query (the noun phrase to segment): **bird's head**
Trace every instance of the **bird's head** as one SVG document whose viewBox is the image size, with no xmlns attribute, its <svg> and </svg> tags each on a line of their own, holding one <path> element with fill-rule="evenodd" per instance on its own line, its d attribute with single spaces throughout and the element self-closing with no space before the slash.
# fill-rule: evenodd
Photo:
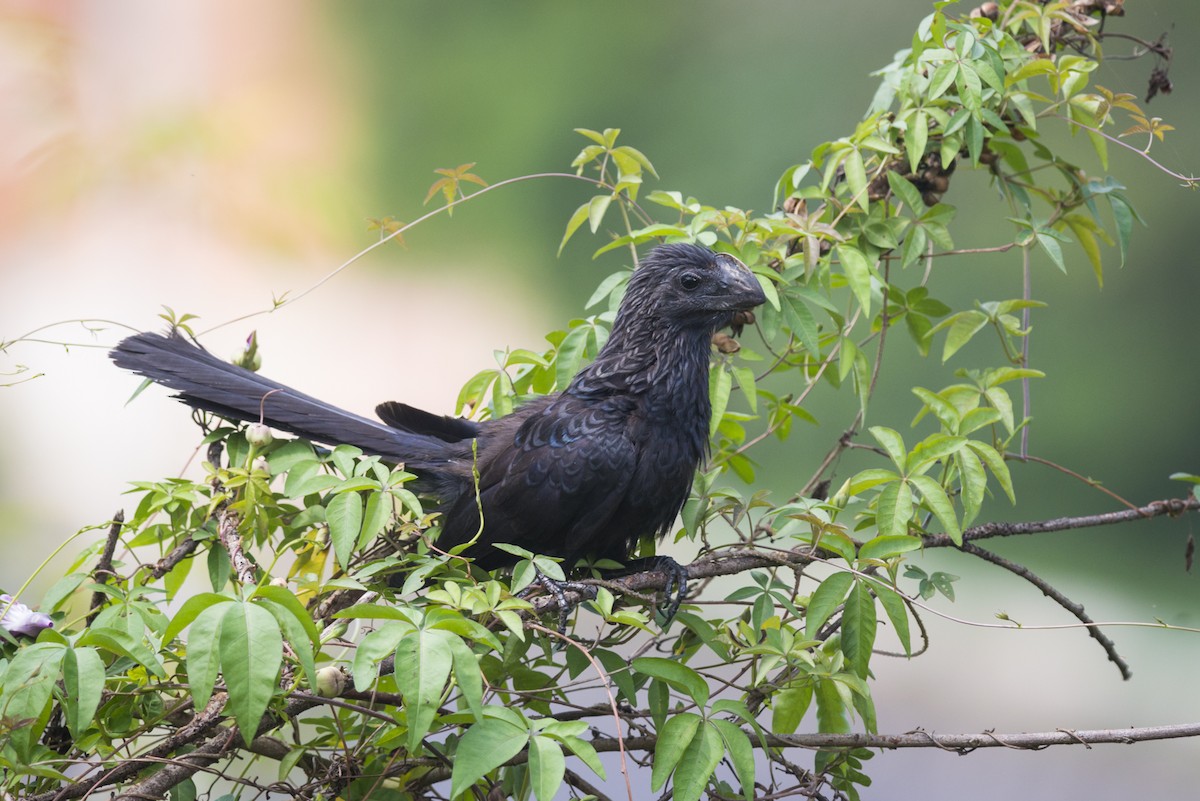
<svg viewBox="0 0 1200 801">
<path fill-rule="evenodd" d="M 703 328 L 710 332 L 729 324 L 736 312 L 753 309 L 766 301 L 765 295 L 757 279 L 743 263 L 729 254 L 716 252 L 695 244 L 670 244 L 657 247 L 646 256 L 633 274 L 621 308 L 621 314 L 687 328 Z"/>
</svg>

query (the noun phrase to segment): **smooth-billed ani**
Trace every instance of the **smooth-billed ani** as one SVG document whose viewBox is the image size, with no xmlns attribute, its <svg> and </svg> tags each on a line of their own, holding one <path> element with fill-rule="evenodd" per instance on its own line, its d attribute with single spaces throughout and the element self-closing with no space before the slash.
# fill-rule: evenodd
<svg viewBox="0 0 1200 801">
<path fill-rule="evenodd" d="M 480 422 L 436 415 L 396 402 L 382 403 L 376 410 L 383 424 L 355 415 L 215 357 L 177 334 L 140 333 L 123 340 L 110 354 L 116 364 L 177 391 L 185 404 L 235 420 L 257 422 L 322 444 L 349 444 L 401 464 L 418 476 L 417 488 L 437 498 L 442 515 L 438 547 L 446 548 L 469 541 L 480 531 L 479 509 L 483 515 L 482 535 L 466 553 L 487 570 L 514 563 L 515 558 L 491 544 L 510 543 L 534 552 L 563 558 L 567 567 L 584 556 L 625 561 L 639 538 L 667 533 L 686 499 L 696 470 L 707 449 L 710 412 L 708 370 L 713 332 L 731 323 L 735 313 L 763 304 L 765 296 L 755 276 L 736 258 L 688 243 L 657 246 L 632 274 L 609 338 L 594 361 L 582 369 L 564 391 L 528 402 L 503 418 Z"/>
</svg>

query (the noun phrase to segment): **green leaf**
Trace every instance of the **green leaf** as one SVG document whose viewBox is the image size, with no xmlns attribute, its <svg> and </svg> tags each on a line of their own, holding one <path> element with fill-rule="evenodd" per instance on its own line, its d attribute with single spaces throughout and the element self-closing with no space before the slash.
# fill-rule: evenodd
<svg viewBox="0 0 1200 801">
<path fill-rule="evenodd" d="M 631 275 L 629 271 L 625 270 L 621 270 L 606 277 L 599 285 L 585 304 L 584 308 L 589 309 L 596 305 L 602 300 L 608 297 L 619 287 L 627 283 Z"/>
<path fill-rule="evenodd" d="M 1036 59 L 1024 63 L 1005 77 L 1005 84 L 1010 87 L 1015 84 L 1033 77 L 1041 75 L 1048 75 L 1057 71 L 1054 60 L 1046 59 Z"/>
<path fill-rule="evenodd" d="M 1131 236 L 1133 223 L 1136 213 L 1123 195 L 1116 192 L 1111 192 L 1107 194 L 1114 221 L 1120 255 L 1120 264 L 1122 268 L 1126 262 L 1128 247 Z"/>
<path fill-rule="evenodd" d="M 564 235 L 561 241 L 557 252 L 560 256 L 562 251 L 569 240 L 582 224 L 584 221 L 589 219 L 590 209 L 590 201 L 584 203 L 578 207 L 572 215 L 567 224 Z"/>
<path fill-rule="evenodd" d="M 829 619 L 842 602 L 854 581 L 853 573 L 838 571 L 825 578 L 811 596 L 806 612 L 805 623 L 805 636 L 809 639 L 815 639 L 821 628 Z"/>
<path fill-rule="evenodd" d="M 167 643 L 175 637 L 185 628 L 195 620 L 197 616 L 210 607 L 220 603 L 233 601 L 233 599 L 227 596 L 215 593 L 199 593 L 188 598 L 174 615 L 163 634 L 163 644 Z"/>
<path fill-rule="evenodd" d="M 799 338 L 806 351 L 816 357 L 820 354 L 819 339 L 819 328 L 812 312 L 803 300 L 790 294 L 784 294 L 780 299 L 780 305 L 784 321 L 789 329 Z"/>
<path fill-rule="evenodd" d="M 806 682 L 788 687 L 772 695 L 772 731 L 778 734 L 791 734 L 796 730 L 810 706 L 813 695 L 813 686 L 811 682 Z"/>
<path fill-rule="evenodd" d="M 228 704 L 244 741 L 249 743 L 256 735 L 259 724 L 275 691 L 282 659 L 283 640 L 278 623 L 272 615 L 256 603 L 237 602 L 223 607 L 220 628 L 220 665 L 229 696 Z"/>
<path fill-rule="evenodd" d="M 958 71 L 958 64 L 954 61 L 946 61 L 935 68 L 931 77 L 927 96 L 930 100 L 934 100 L 944 94 L 955 81 Z"/>
<path fill-rule="evenodd" d="M 1015 494 L 1009 469 L 1002 456 L 992 447 L 985 443 L 974 440 L 969 440 L 966 445 L 976 453 L 996 478 L 1011 502 L 1015 504 Z"/>
<path fill-rule="evenodd" d="M 555 362 L 557 387 L 561 390 L 566 388 L 575 374 L 581 368 L 590 332 L 590 326 L 580 325 L 569 331 L 559 346 Z"/>
<path fill-rule="evenodd" d="M 724 753 L 723 741 L 717 729 L 710 724 L 706 723 L 701 725 L 686 749 L 674 773 L 672 801 L 698 801 L 721 760 Z"/>
<path fill-rule="evenodd" d="M 893 626 L 906 654 L 911 655 L 911 638 L 909 625 L 907 604 L 900 594 L 890 588 L 876 582 L 872 587 Z"/>
<path fill-rule="evenodd" d="M 730 371 L 750 409 L 751 413 L 756 413 L 757 409 L 757 395 L 754 371 L 746 366 L 734 367 L 731 366 Z"/>
<path fill-rule="evenodd" d="M 310 636 L 310 630 L 319 637 L 311 620 L 306 614 L 304 617 L 310 626 L 305 626 L 295 615 L 292 609 L 278 602 L 259 597 L 258 605 L 272 615 L 299 662 L 312 687 L 315 683 L 316 671 L 314 653 L 314 644 Z M 274 588 L 290 595 L 287 590 L 281 587 Z"/>
<path fill-rule="evenodd" d="M 13 728 L 6 732 L 7 742 L 24 759 L 28 759 L 44 729 L 54 687 L 67 649 L 59 643 L 41 642 L 19 649 L 2 675 L 3 683 L 0 693 L 0 717 L 8 720 Z"/>
<path fill-rule="evenodd" d="M 723 360 L 712 367 L 709 378 L 709 391 L 711 406 L 711 414 L 709 424 L 709 437 L 715 433 L 725 413 L 732 387 L 732 377 Z"/>
<path fill-rule="evenodd" d="M 907 450 L 901 435 L 893 429 L 880 426 L 872 426 L 868 430 L 885 451 L 897 468 L 903 471 L 907 460 Z"/>
<path fill-rule="evenodd" d="M 315 456 L 313 448 L 308 442 L 301 440 L 292 440 L 271 451 L 267 458 L 272 476 L 276 476 L 290 471 L 300 463 L 315 462 Z"/>
<path fill-rule="evenodd" d="M 953 505 L 942 486 L 932 478 L 926 475 L 915 475 L 910 477 L 910 481 L 915 485 L 934 515 L 942 525 L 945 531 L 957 545 L 962 545 L 962 532 L 956 517 Z"/>
<path fill-rule="evenodd" d="M 942 354 L 943 363 L 947 361 L 977 333 L 987 325 L 988 319 L 986 314 L 978 310 L 968 310 L 954 315 L 933 328 L 932 333 L 948 326 L 949 330 Z"/>
<path fill-rule="evenodd" d="M 978 407 L 967 412 L 963 417 L 957 433 L 965 436 L 979 429 L 1003 420 L 1003 415 L 998 409 L 990 407 Z"/>
<path fill-rule="evenodd" d="M 345 477 L 351 477 L 354 473 L 355 459 L 363 455 L 363 451 L 359 447 L 346 444 L 339 444 L 330 452 L 330 458 L 339 472 Z"/>
<path fill-rule="evenodd" d="M 1015 432 L 1015 419 L 1011 398 L 1003 388 L 994 386 L 984 390 L 983 395 L 997 412 L 1006 430 L 1011 434 Z"/>
<path fill-rule="evenodd" d="M 709 696 L 709 687 L 704 678 L 693 669 L 677 661 L 659 657 L 640 657 L 633 660 L 632 667 L 638 673 L 660 679 L 686 695 L 701 707 L 706 706 Z"/>
<path fill-rule="evenodd" d="M 959 469 L 961 490 L 960 497 L 963 509 L 962 526 L 969 526 L 979 513 L 985 495 L 987 479 L 984 469 L 977 455 L 968 448 L 955 455 L 955 463 Z"/>
<path fill-rule="evenodd" d="M 626 657 L 613 651 L 597 647 L 592 653 L 608 675 L 613 684 L 617 687 L 621 698 L 633 705 L 637 705 L 637 687 L 635 683 Z"/>
<path fill-rule="evenodd" d="M 889 185 L 894 195 L 898 198 L 910 209 L 919 213 L 925 208 L 919 192 L 911 182 L 894 170 L 888 170 L 887 175 Z M 917 168 L 917 163 L 923 155 L 924 149 L 923 144 L 918 153 L 915 142 L 910 142 L 911 148 L 909 154 L 910 161 L 915 157 L 916 161 L 912 163 L 911 167 L 914 173 Z M 924 115 L 920 115 L 923 122 Z"/>
<path fill-rule="evenodd" d="M 565 759 L 559 744 L 549 737 L 538 735 L 530 738 L 528 761 L 531 787 L 538 801 L 552 801 L 562 783 L 565 772 Z"/>
<path fill-rule="evenodd" d="M 900 536 L 878 536 L 868 541 L 860 549 L 858 555 L 859 560 L 878 559 L 885 559 L 910 551 L 920 549 L 923 543 L 920 538 L 906 535 Z"/>
<path fill-rule="evenodd" d="M 979 75 L 971 65 L 960 65 L 956 78 L 956 83 L 963 106 L 976 115 L 982 106 L 982 83 Z"/>
<path fill-rule="evenodd" d="M 842 623 L 841 647 L 850 668 L 861 678 L 866 678 L 869 671 L 869 664 L 877 630 L 877 622 L 874 599 L 866 582 L 856 581 L 845 601 Z"/>
<path fill-rule="evenodd" d="M 77 646 L 85 645 L 96 646 L 115 654 L 127 657 L 140 664 L 156 676 L 165 679 L 167 674 L 161 663 L 156 656 L 146 645 L 143 639 L 136 639 L 125 630 L 114 628 L 93 628 L 88 629 L 76 642 Z"/>
<path fill-rule="evenodd" d="M 952 433 L 959 433 L 959 428 L 961 421 L 959 412 L 954 405 L 939 395 L 921 387 L 914 387 L 912 390 L 922 402 L 938 419 L 946 429 Z"/>
<path fill-rule="evenodd" d="M 1103 265 L 1098 242 L 1092 227 L 1094 223 L 1091 219 L 1083 215 L 1073 214 L 1065 216 L 1064 221 L 1070 227 L 1078 242 L 1092 266 L 1099 287 L 1103 288 Z"/>
<path fill-rule="evenodd" d="M 327 505 L 327 519 L 331 541 L 338 564 L 344 569 L 348 567 L 362 528 L 363 512 L 363 502 L 357 492 L 346 492 L 334 496 Z"/>
<path fill-rule="evenodd" d="M 582 761 L 598 776 L 604 780 L 606 774 L 603 765 L 600 761 L 597 753 L 591 743 L 575 736 L 565 736 L 560 738 L 564 746 Z"/>
<path fill-rule="evenodd" d="M 451 632 L 438 629 L 417 629 L 400 640 L 396 650 L 394 678 L 405 703 L 408 715 L 407 749 L 409 754 L 416 754 L 438 710 L 453 661 L 450 640 L 456 638 Z M 480 776 L 476 776 L 469 781 L 473 782 Z"/>
<path fill-rule="evenodd" d="M 876 498 L 876 522 L 879 533 L 886 536 L 905 536 L 908 531 L 908 524 L 913 514 L 912 496 L 907 480 L 902 480 L 886 484 Z"/>
<path fill-rule="evenodd" d="M 856 495 L 860 494 L 866 490 L 883 483 L 900 480 L 900 475 L 893 471 L 881 468 L 869 468 L 854 475 L 848 483 L 848 490 L 850 494 Z"/>
<path fill-rule="evenodd" d="M 63 665 L 63 683 L 67 726 L 73 738 L 78 739 L 91 723 L 99 706 L 105 681 L 105 667 L 99 654 L 94 648 L 83 647 L 66 650 Z"/>
<path fill-rule="evenodd" d="M 204 709 L 211 697 L 218 672 L 220 657 L 220 630 L 224 609 L 215 605 L 207 608 L 196 617 L 190 627 L 186 657 L 188 682 L 196 710 Z"/>
<path fill-rule="evenodd" d="M 708 722 L 719 733 L 724 744 L 724 749 L 729 755 L 742 790 L 743 797 L 749 801 L 755 799 L 755 763 L 752 743 L 747 735 L 734 723 L 721 719 L 713 719 Z"/>
<path fill-rule="evenodd" d="M 963 437 L 953 436 L 942 433 L 935 433 L 916 445 L 908 456 L 907 469 L 908 473 L 920 473 L 924 471 L 932 464 L 945 459 L 949 456 L 961 450 L 965 445 L 967 440 Z"/>
<path fill-rule="evenodd" d="M 485 775 L 507 762 L 523 750 L 529 740 L 529 732 L 505 720 L 488 717 L 468 728 L 459 742 L 453 761 L 450 796 L 455 799 Z"/>
<path fill-rule="evenodd" d="M 857 346 L 850 338 L 844 337 L 839 337 L 840 345 L 840 352 L 837 371 L 839 386 L 852 373 L 854 369 L 859 356 L 859 351 Z"/>
<path fill-rule="evenodd" d="M 700 717 L 694 713 L 684 712 L 671 717 L 660 727 L 657 744 L 654 753 L 651 780 L 651 790 L 657 792 L 665 783 L 667 779 L 676 768 L 699 728 L 702 721 Z"/>
<path fill-rule="evenodd" d="M 368 545 L 383 529 L 391 516 L 392 510 L 391 496 L 384 491 L 368 491 L 365 513 L 360 531 L 356 541 L 356 548 L 362 548 Z"/>
<path fill-rule="evenodd" d="M 610 204 L 612 199 L 612 195 L 597 195 L 591 199 L 588 204 L 588 217 L 590 229 L 592 233 L 596 233 Z"/>
<path fill-rule="evenodd" d="M 918 110 L 912 117 L 907 134 L 907 148 L 909 165 L 911 172 L 916 173 L 926 151 L 929 131 L 928 116 L 922 111 Z M 897 193 L 911 210 L 919 210 L 922 206 L 920 195 L 913 184 L 897 175 L 898 182 L 907 185 L 911 191 L 904 194 Z M 896 173 L 889 173 L 889 182 L 893 181 L 891 176 Z M 892 182 L 894 192 L 897 184 Z"/>
<path fill-rule="evenodd" d="M 657 179 L 658 175 L 649 159 L 639 150 L 631 146 L 624 145 L 613 149 L 614 159 L 620 162 L 630 158 Z M 632 168 L 624 171 L 629 172 L 635 172 Z"/>
<path fill-rule="evenodd" d="M 394 652 L 401 639 L 413 630 L 413 625 L 406 623 L 388 622 L 363 637 L 355 650 L 352 671 L 355 689 L 360 692 L 364 692 L 370 688 L 376 678 L 380 661 Z"/>
<path fill-rule="evenodd" d="M 862 251 L 845 243 L 837 246 L 838 256 L 849 285 L 864 312 L 869 314 L 871 298 L 871 263 Z"/>
<path fill-rule="evenodd" d="M 455 680 L 465 702 L 477 721 L 483 718 L 483 679 L 477 656 L 459 636 L 453 636 L 448 641 L 450 649 Z"/>
<path fill-rule="evenodd" d="M 855 201 L 865 212 L 868 208 L 867 180 L 863 156 L 858 149 L 849 150 L 844 162 L 846 180 Z"/>
<path fill-rule="evenodd" d="M 284 587 L 269 585 L 265 585 L 255 589 L 255 596 L 267 599 L 281 607 L 289 613 L 302 628 L 309 642 L 314 646 L 318 644 L 320 637 L 320 633 L 306 608 L 292 591 Z"/>
<path fill-rule="evenodd" d="M 926 254 L 929 238 L 924 227 L 918 225 L 910 228 L 905 237 L 901 249 L 901 265 L 904 269 L 915 263 Z"/>
<path fill-rule="evenodd" d="M 816 683 L 814 695 L 817 703 L 817 710 L 818 730 L 822 733 L 849 733 L 849 723 L 846 713 L 846 706 L 838 689 L 837 682 L 826 678 L 819 678 Z"/>
<path fill-rule="evenodd" d="M 1066 267 L 1060 243 L 1054 237 L 1043 231 L 1037 231 L 1035 234 L 1036 240 L 1040 247 L 1049 255 L 1056 266 L 1066 275 Z"/>
</svg>

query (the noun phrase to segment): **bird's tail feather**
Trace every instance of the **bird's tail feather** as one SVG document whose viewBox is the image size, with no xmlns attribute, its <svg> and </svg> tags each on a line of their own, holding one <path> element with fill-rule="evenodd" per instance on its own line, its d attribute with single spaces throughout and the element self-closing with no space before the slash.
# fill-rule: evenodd
<svg viewBox="0 0 1200 801">
<path fill-rule="evenodd" d="M 437 438 L 399 430 L 341 409 L 218 358 L 173 331 L 168 335 L 147 332 L 130 336 L 119 343 L 109 355 L 118 366 L 136 373 L 178 392 L 177 398 L 189 405 L 234 420 L 257 422 L 323 444 L 352 444 L 369 453 L 400 462 L 417 469 L 444 465 L 452 456 L 450 444 Z"/>
</svg>

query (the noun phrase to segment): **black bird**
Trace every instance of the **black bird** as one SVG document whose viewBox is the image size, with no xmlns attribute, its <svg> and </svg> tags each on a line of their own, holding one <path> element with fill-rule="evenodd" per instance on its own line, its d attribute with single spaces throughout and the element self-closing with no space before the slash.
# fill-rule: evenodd
<svg viewBox="0 0 1200 801">
<path fill-rule="evenodd" d="M 532 400 L 505 417 L 481 422 L 433 414 L 392 401 L 376 407 L 384 425 L 335 407 L 210 355 L 178 334 L 139 333 L 124 340 L 109 354 L 116 364 L 179 392 L 177 397 L 190 406 L 234 420 L 257 422 L 324 444 L 347 443 L 403 465 L 418 476 L 418 488 L 438 498 L 442 515 L 438 547 L 447 548 L 470 541 L 480 530 L 479 510 L 483 516 L 482 534 L 466 553 L 487 570 L 512 564 L 516 558 L 492 545 L 507 542 L 541 554 L 562 557 L 568 568 L 585 555 L 625 562 L 639 538 L 667 534 L 689 493 L 695 471 L 707 451 L 710 414 L 708 375 L 712 333 L 732 322 L 735 313 L 763 304 L 766 297 L 755 276 L 736 258 L 690 243 L 657 246 L 634 271 L 605 346 L 562 392 Z"/>
</svg>

